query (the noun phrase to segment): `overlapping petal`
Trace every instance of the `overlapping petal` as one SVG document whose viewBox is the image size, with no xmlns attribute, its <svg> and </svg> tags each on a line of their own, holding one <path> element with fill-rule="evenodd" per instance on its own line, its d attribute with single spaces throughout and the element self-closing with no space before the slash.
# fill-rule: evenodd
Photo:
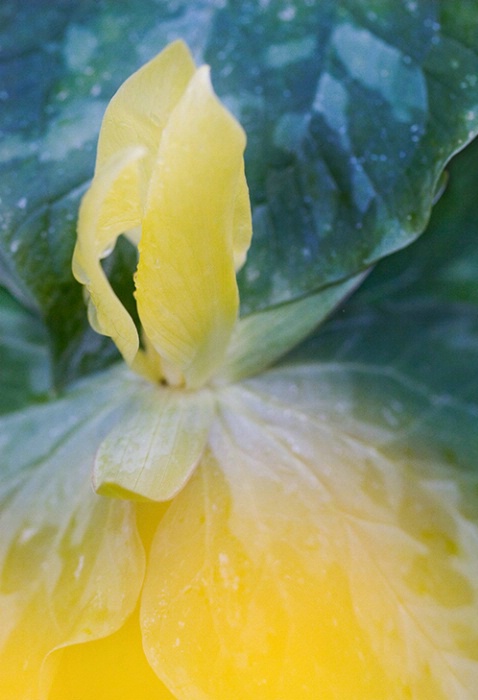
<svg viewBox="0 0 478 700">
<path fill-rule="evenodd" d="M 164 501 L 173 498 L 184 485 L 198 464 L 206 446 L 214 413 L 214 399 L 210 391 L 205 389 L 194 392 L 184 392 L 147 384 L 139 387 L 125 414 L 118 422 L 102 443 L 96 456 L 93 478 L 96 491 L 102 495 L 153 501 Z"/>
<path fill-rule="evenodd" d="M 186 46 L 181 42 L 176 41 L 124 83 L 109 105 L 102 124 L 94 179 L 81 205 L 78 227 L 78 239 L 73 261 L 74 274 L 88 291 L 90 321 L 96 330 L 111 337 L 130 366 L 153 379 L 166 378 L 170 384 L 195 388 L 206 383 L 222 362 L 238 314 L 239 300 L 235 272 L 244 262 L 252 233 L 250 207 L 243 160 L 245 135 L 241 127 L 214 95 L 207 67 L 196 69 Z M 147 351 L 140 349 L 140 337 L 133 321 L 111 288 L 100 261 L 113 250 L 117 237 L 123 233 L 139 247 L 139 262 L 135 279 L 137 304 Z"/>
<path fill-rule="evenodd" d="M 392 457 L 374 446 L 377 438 L 374 427 L 356 420 L 342 426 L 327 411 L 331 385 L 319 364 L 272 371 L 246 384 L 224 388 L 219 399 L 219 417 L 212 430 L 209 456 L 168 510 L 153 543 L 142 601 L 142 624 L 146 653 L 154 669 L 179 700 L 198 698 L 221 700 L 225 697 L 304 700 L 347 698 L 473 698 L 478 680 L 476 640 L 478 513 L 462 507 L 462 494 L 473 486 L 470 475 L 453 473 L 444 463 L 424 463 L 417 457 L 396 454 Z"/>
<path fill-rule="evenodd" d="M 141 219 L 141 207 L 139 162 L 144 155 L 144 150 L 139 147 L 131 147 L 115 153 L 98 171 L 90 188 L 83 198 L 79 214 L 77 242 L 73 259 L 73 272 L 78 281 L 85 285 L 88 295 L 88 314 L 90 323 L 96 331 L 112 338 L 128 364 L 133 365 L 139 349 L 139 336 L 133 320 L 112 289 L 100 262 L 113 248 L 119 235 L 140 225 Z"/>
<path fill-rule="evenodd" d="M 0 488 L 0 620 L 0 697 L 18 700 L 35 700 L 46 697 L 60 651 L 47 658 L 50 653 L 67 645 L 99 638 L 118 630 L 135 607 L 142 582 L 145 562 L 143 548 L 137 532 L 133 504 L 98 497 L 91 489 L 90 476 L 94 449 L 119 418 L 135 386 L 123 380 L 116 374 L 87 382 L 62 400 L 3 418 L 0 427 L 0 442 L 2 446 L 2 482 Z M 91 400 L 92 394 L 97 401 L 93 409 Z"/>
<path fill-rule="evenodd" d="M 140 245 L 140 256 L 136 278 L 138 310 L 145 332 L 166 365 L 182 373 L 189 389 L 202 385 L 221 364 L 237 317 L 239 301 L 235 272 L 235 256 L 241 259 L 249 242 L 244 236 L 249 208 L 244 206 L 244 185 L 243 156 L 245 137 L 243 130 L 215 97 L 210 84 L 208 69 L 204 67 L 198 70 L 173 113 L 163 134 L 150 186 Z M 240 231 L 236 237 L 234 226 Z"/>
</svg>

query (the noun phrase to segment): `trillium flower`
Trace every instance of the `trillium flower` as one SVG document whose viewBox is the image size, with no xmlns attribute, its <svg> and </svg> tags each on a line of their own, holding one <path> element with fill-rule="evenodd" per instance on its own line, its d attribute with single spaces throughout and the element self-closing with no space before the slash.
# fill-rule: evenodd
<svg viewBox="0 0 478 700">
<path fill-rule="evenodd" d="M 304 337 L 360 277 L 288 305 L 240 319 L 236 271 L 244 262 L 252 231 L 243 162 L 244 132 L 213 94 L 206 68 L 196 69 L 185 45 L 177 41 L 128 80 L 111 101 L 101 131 L 94 179 L 81 207 L 73 270 L 87 291 L 91 324 L 114 340 L 127 363 L 76 385 L 55 403 L 10 417 L 3 442 L 5 475 L 0 525 L 7 534 L 0 550 L 1 578 L 0 687 L 5 696 L 25 700 L 40 697 L 156 698 L 184 700 L 362 698 L 471 698 L 477 681 L 476 628 L 478 518 L 466 507 L 464 493 L 476 484 L 471 475 L 457 475 L 440 458 L 429 461 L 394 444 L 396 431 L 386 424 L 378 431 L 354 393 L 357 381 L 367 381 L 367 368 L 359 363 L 343 368 L 314 360 L 313 349 L 269 366 Z M 111 251 L 119 235 L 126 235 L 139 252 L 135 291 L 140 328 L 117 298 L 100 263 Z M 388 374 L 383 379 L 399 385 L 403 405 L 416 401 L 416 390 Z M 92 466 L 95 494 L 90 490 L 89 473 Z"/>
<path fill-rule="evenodd" d="M 196 69 L 186 46 L 177 41 L 127 81 L 112 100 L 105 115 L 99 139 L 95 178 L 81 206 L 78 228 L 78 241 L 73 261 L 75 275 L 87 288 L 90 295 L 90 320 L 98 331 L 112 337 L 128 364 L 153 379 L 165 379 L 170 385 L 196 389 L 206 383 L 222 361 L 237 317 L 239 301 L 235 272 L 244 261 L 252 233 L 249 200 L 243 161 L 245 138 L 243 130 L 216 98 L 211 87 L 208 67 Z M 127 234 L 139 247 L 139 260 L 135 280 L 138 311 L 142 326 L 145 349 L 140 349 L 139 336 L 133 320 L 114 294 L 98 262 L 112 251 L 119 234 Z"/>
<path fill-rule="evenodd" d="M 98 493 L 158 501 L 171 498 L 186 482 L 205 451 L 217 397 L 212 387 L 254 372 L 273 361 L 308 332 L 337 299 L 335 289 L 324 294 L 319 305 L 314 298 L 283 314 L 274 312 L 242 321 L 238 319 L 239 297 L 235 273 L 244 262 L 252 234 L 250 204 L 244 169 L 245 133 L 213 93 L 207 66 L 196 69 L 186 45 L 178 40 L 125 82 L 109 104 L 100 132 L 95 177 L 80 207 L 77 243 L 73 259 L 74 274 L 87 290 L 90 322 L 98 332 L 111 336 L 131 369 L 163 388 L 140 400 L 103 443 L 96 460 L 94 479 Z M 111 253 L 119 235 L 125 234 L 140 251 L 134 286 L 141 331 L 115 294 L 101 266 L 101 259 Z"/>
</svg>

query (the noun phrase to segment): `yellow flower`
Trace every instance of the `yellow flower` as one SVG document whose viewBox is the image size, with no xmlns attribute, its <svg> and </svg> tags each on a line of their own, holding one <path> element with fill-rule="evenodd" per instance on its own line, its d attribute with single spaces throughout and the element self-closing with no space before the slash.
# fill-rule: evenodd
<svg viewBox="0 0 478 700">
<path fill-rule="evenodd" d="M 7 418 L 0 425 L 5 483 L 1 490 L 0 595 L 0 695 L 17 700 L 90 700 L 230 700 L 371 700 L 413 698 L 472 698 L 478 679 L 476 628 L 478 519 L 459 500 L 477 479 L 456 472 L 436 454 L 429 463 L 419 454 L 393 448 L 397 432 L 385 423 L 380 432 L 366 420 L 365 397 L 357 408 L 356 385 L 368 378 L 366 366 L 341 367 L 297 360 L 257 374 L 307 333 L 337 297 L 332 289 L 284 307 L 239 320 L 236 270 L 244 261 L 252 232 L 243 163 L 244 133 L 213 94 L 206 68 L 196 69 L 184 44 L 176 42 L 126 82 L 108 106 L 100 136 L 95 176 L 81 206 L 74 272 L 88 290 L 90 320 L 96 329 L 112 337 L 132 370 L 120 366 L 72 387 L 61 400 Z M 113 291 L 100 264 L 123 233 L 139 248 L 136 294 L 141 333 Z M 96 491 L 124 499 L 103 498 L 92 492 L 87 475 L 93 462 Z M 402 383 L 399 396 L 413 405 L 414 388 Z"/>
<path fill-rule="evenodd" d="M 211 388 L 259 371 L 297 342 L 317 323 L 317 315 L 335 302 L 335 292 L 326 291 L 320 304 L 313 296 L 286 310 L 274 310 L 238 321 L 239 298 L 235 273 L 244 262 L 252 233 L 250 205 L 244 170 L 245 135 L 241 127 L 213 93 L 207 67 L 196 68 L 184 42 L 176 41 L 126 81 L 109 104 L 101 128 L 94 179 L 81 204 L 73 266 L 74 275 L 87 289 L 90 324 L 99 332 L 111 336 L 130 367 L 161 388 L 132 402 L 130 410 L 102 443 L 95 461 L 94 482 L 98 494 L 159 501 L 170 499 L 183 487 L 200 461 L 206 447 L 218 396 Z M 140 251 L 135 279 L 137 308 L 142 327 L 141 338 L 133 320 L 115 294 L 101 266 L 101 259 L 111 253 L 119 235 L 124 234 Z"/>
<path fill-rule="evenodd" d="M 112 100 L 105 114 L 99 140 L 95 176 L 81 206 L 78 227 L 78 240 L 73 259 L 74 276 L 85 285 L 90 295 L 89 320 L 98 332 L 111 336 L 129 365 L 154 380 L 166 380 L 169 385 L 195 389 L 205 384 L 222 363 L 237 318 L 239 302 L 235 271 L 243 264 L 252 233 L 250 210 L 243 158 L 246 137 L 241 127 L 213 94 L 207 66 L 196 69 L 186 45 L 178 40 L 126 81 Z M 120 233 L 139 246 L 139 261 L 135 278 L 137 307 L 143 330 L 143 350 L 134 322 L 112 290 L 99 261 L 110 254 Z"/>
</svg>

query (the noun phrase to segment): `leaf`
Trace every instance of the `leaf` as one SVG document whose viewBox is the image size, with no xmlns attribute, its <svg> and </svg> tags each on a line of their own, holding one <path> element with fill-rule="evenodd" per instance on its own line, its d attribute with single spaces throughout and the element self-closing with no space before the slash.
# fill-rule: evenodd
<svg viewBox="0 0 478 700">
<path fill-rule="evenodd" d="M 462 302 L 478 304 L 478 263 L 477 228 L 478 210 L 476 201 L 478 140 L 476 141 L 450 163 L 448 183 L 445 192 L 435 208 L 429 225 L 424 235 L 412 246 L 391 258 L 380 263 L 360 294 L 360 301 L 373 301 L 387 296 L 398 300 L 417 298 Z"/>
<path fill-rule="evenodd" d="M 0 287 L 0 414 L 6 413 L 17 410 L 35 400 L 41 400 L 47 397 L 51 389 L 51 375 L 49 357 L 46 344 L 46 335 L 41 323 L 30 313 L 26 311 L 4 291 Z"/>
<path fill-rule="evenodd" d="M 332 285 L 316 293 L 290 303 L 252 314 L 239 320 L 234 330 L 227 354 L 224 366 L 214 380 L 215 384 L 238 381 L 263 371 L 306 337 L 328 316 L 347 294 L 351 294 L 364 278 L 363 274 L 336 285 Z"/>
<path fill-rule="evenodd" d="M 61 400 L 5 416 L 0 421 L 0 440 L 2 457 L 0 491 L 0 615 L 2 622 L 0 637 L 0 687 L 2 696 L 24 700 L 46 696 L 60 653 L 50 657 L 42 675 L 43 690 L 40 694 L 38 682 L 45 657 L 56 649 L 105 636 L 118 629 L 135 607 L 144 574 L 144 552 L 136 530 L 134 506 L 129 503 L 101 498 L 93 494 L 90 483 L 90 474 L 95 448 L 121 414 L 133 388 L 116 373 L 78 386 Z"/>
<path fill-rule="evenodd" d="M 475 375 L 478 332 L 478 315 L 461 326 L 460 340 L 476 340 L 465 357 L 454 360 L 453 339 L 457 339 L 456 308 L 440 321 L 426 310 L 407 309 L 393 317 L 388 309 L 329 322 L 317 339 L 285 363 L 253 379 L 222 389 L 218 401 L 218 419 L 212 427 L 209 456 L 161 520 L 153 544 L 142 600 L 142 625 L 146 655 L 157 674 L 178 698 L 279 697 L 324 698 L 474 698 L 478 674 L 477 639 L 478 575 L 478 485 L 476 431 L 478 388 Z"/>
<path fill-rule="evenodd" d="M 86 326 L 82 298 L 69 273 L 77 207 L 93 169 L 94 147 L 104 106 L 122 80 L 176 37 L 183 37 L 191 46 L 197 59 L 209 61 L 216 90 L 237 115 L 248 134 L 247 173 L 254 209 L 255 241 L 239 279 L 243 315 L 298 298 L 355 275 L 380 258 L 407 244 L 424 229 L 441 171 L 448 158 L 477 132 L 477 14 L 471 1 L 450 9 L 446 1 L 413 3 L 393 0 L 371 0 L 310 3 L 206 3 L 199 0 L 174 3 L 102 3 L 38 2 L 28 12 L 28 34 L 23 12 L 10 0 L 2 4 L 0 70 L 4 86 L 4 136 L 0 150 L 2 208 L 0 226 L 1 282 L 45 319 L 51 335 L 57 385 L 108 363 L 115 357 L 109 345 L 94 338 Z M 113 261 L 120 297 L 131 305 L 131 274 L 136 259 L 120 257 Z"/>
<path fill-rule="evenodd" d="M 291 354 L 290 360 L 308 357 L 331 366 L 331 379 L 334 389 L 329 398 L 329 411 L 345 421 L 348 415 L 359 418 L 376 431 L 375 444 L 381 446 L 381 431 L 392 431 L 393 443 L 405 451 L 418 452 L 423 460 L 444 462 L 455 468 L 477 471 L 478 437 L 475 429 L 478 412 L 478 381 L 475 370 L 478 345 L 478 315 L 475 307 L 459 304 L 440 304 L 415 299 L 401 302 L 384 302 L 373 305 L 352 304 L 333 319 L 313 338 Z M 340 396 L 342 388 L 346 395 L 332 407 L 333 396 Z M 350 402 L 350 384 L 356 388 L 356 399 Z"/>
</svg>

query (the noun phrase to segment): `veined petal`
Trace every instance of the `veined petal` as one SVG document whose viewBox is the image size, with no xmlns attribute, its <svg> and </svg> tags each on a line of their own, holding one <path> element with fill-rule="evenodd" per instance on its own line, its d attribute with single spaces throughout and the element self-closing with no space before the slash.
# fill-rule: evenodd
<svg viewBox="0 0 478 700">
<path fill-rule="evenodd" d="M 97 492 L 102 495 L 153 501 L 169 500 L 183 487 L 200 460 L 206 444 L 214 409 L 212 394 L 208 391 L 184 392 L 148 385 L 137 393 L 128 413 L 115 427 L 101 445 L 96 458 L 93 479 Z"/>
<path fill-rule="evenodd" d="M 134 322 L 114 292 L 102 268 L 100 260 L 112 250 L 119 235 L 140 225 L 141 221 L 141 207 L 139 163 L 144 155 L 144 149 L 136 147 L 122 150 L 112 156 L 97 172 L 81 203 L 78 224 L 78 236 L 73 258 L 73 272 L 77 280 L 86 286 L 89 296 L 89 305 L 88 310 L 90 323 L 97 332 L 111 337 L 114 341 L 128 364 L 133 365 L 139 346 L 139 338 Z"/>
<path fill-rule="evenodd" d="M 2 445 L 2 478 L 0 488 L 0 677 L 0 697 L 15 700 L 44 699 L 63 646 L 101 638 L 117 630 L 135 608 L 144 573 L 144 552 L 136 528 L 134 504 L 97 497 L 91 489 L 90 470 L 96 446 L 112 427 L 130 400 L 138 379 L 130 383 L 116 370 L 93 381 L 89 380 L 67 394 L 62 400 L 3 417 L 0 422 L 0 441 Z M 43 695 L 39 689 L 39 681 L 45 657 L 56 649 L 43 668 Z"/>
<path fill-rule="evenodd" d="M 210 452 L 162 519 L 153 542 L 142 599 L 142 624 L 146 654 L 159 677 L 178 697 L 287 699 L 302 700 L 437 698 L 474 698 L 478 681 L 476 638 L 478 513 L 463 505 L 463 493 L 476 486 L 477 478 L 439 462 L 425 465 L 420 455 L 387 455 L 374 446 L 378 438 L 370 424 L 349 420 L 345 426 L 326 411 L 334 384 L 319 364 L 279 368 L 241 385 L 225 387 L 218 399 L 218 418 L 211 431 Z"/>
<path fill-rule="evenodd" d="M 242 261 L 250 236 L 246 231 L 250 217 L 245 201 L 246 193 L 243 169 L 244 131 L 214 96 L 206 66 L 196 72 L 183 96 L 174 110 L 163 133 L 150 186 L 140 245 L 140 257 L 136 279 L 138 311 L 146 334 L 165 363 L 184 374 L 186 386 L 193 388 L 202 385 L 221 363 L 237 316 L 239 302 L 234 263 Z"/>
<path fill-rule="evenodd" d="M 182 96 L 196 69 L 193 59 L 185 43 L 179 40 L 170 44 L 159 54 L 128 78 L 121 86 L 111 100 L 104 115 L 98 143 L 96 168 L 100 168 L 116 153 L 132 146 L 140 146 L 145 149 L 145 156 L 141 166 L 146 188 L 156 159 L 162 133 L 170 117 L 172 111 Z"/>
</svg>

